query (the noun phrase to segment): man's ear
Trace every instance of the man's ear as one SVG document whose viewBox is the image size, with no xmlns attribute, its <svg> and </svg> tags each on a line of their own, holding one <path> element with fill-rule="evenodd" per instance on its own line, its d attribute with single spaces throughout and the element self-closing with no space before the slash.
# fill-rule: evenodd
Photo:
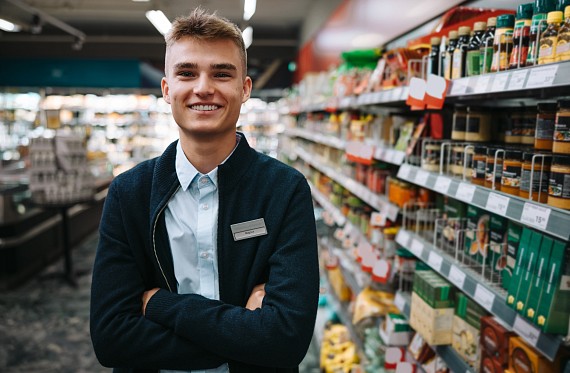
<svg viewBox="0 0 570 373">
<path fill-rule="evenodd" d="M 161 80 L 161 88 L 163 97 L 165 101 L 169 104 L 170 104 L 169 89 L 166 77 L 163 77 Z"/>
<path fill-rule="evenodd" d="M 242 103 L 245 103 L 250 97 L 252 89 L 252 81 L 250 77 L 248 76 L 246 76 L 246 77 L 243 84 L 243 94 Z"/>
</svg>

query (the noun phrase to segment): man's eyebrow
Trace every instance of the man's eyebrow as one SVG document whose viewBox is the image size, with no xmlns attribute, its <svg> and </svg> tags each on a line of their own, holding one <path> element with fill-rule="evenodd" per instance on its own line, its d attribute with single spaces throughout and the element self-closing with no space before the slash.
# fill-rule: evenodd
<svg viewBox="0 0 570 373">
<path fill-rule="evenodd" d="M 173 66 L 175 70 L 184 69 L 197 69 L 198 67 L 197 63 L 185 62 L 181 63 L 179 63 Z"/>
<path fill-rule="evenodd" d="M 213 64 L 211 65 L 211 69 L 216 70 L 233 70 L 237 71 L 237 67 L 233 64 L 229 63 L 221 63 L 217 64 Z"/>
</svg>

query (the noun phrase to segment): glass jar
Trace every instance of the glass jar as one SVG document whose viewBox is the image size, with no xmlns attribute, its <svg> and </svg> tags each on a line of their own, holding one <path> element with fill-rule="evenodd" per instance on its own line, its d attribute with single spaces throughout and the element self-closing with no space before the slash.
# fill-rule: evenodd
<svg viewBox="0 0 570 373">
<path fill-rule="evenodd" d="M 513 195 L 519 195 L 520 187 L 521 176 L 522 166 L 522 157 L 523 153 L 519 150 L 506 150 L 502 168 L 501 185 L 501 191 Z"/>
<path fill-rule="evenodd" d="M 521 176 L 519 196 L 526 199 L 539 202 L 546 203 L 548 198 L 548 190 L 551 162 L 551 156 L 548 154 L 543 154 L 531 152 L 524 152 Z M 539 155 L 535 159 L 534 170 L 532 166 L 532 160 L 535 155 Z M 532 192 L 531 189 L 531 174 L 532 176 Z"/>
<path fill-rule="evenodd" d="M 562 155 L 554 155 L 553 157 L 549 182 L 548 195 L 547 203 L 552 206 L 563 209 L 570 210 L 570 156 Z"/>
<path fill-rule="evenodd" d="M 510 116 L 506 118 L 506 125 L 504 138 L 504 142 L 508 144 L 521 144 L 522 126 L 522 113 L 519 111 L 513 111 Z"/>
<path fill-rule="evenodd" d="M 484 185 L 485 181 L 486 163 L 486 159 L 487 147 L 485 146 L 476 145 L 474 148 L 474 152 L 472 165 L 471 172 L 471 182 L 478 185 Z"/>
<path fill-rule="evenodd" d="M 558 110 L 556 113 L 553 137 L 553 143 L 552 150 L 554 153 L 565 154 L 570 154 L 570 100 L 558 100 Z"/>
<path fill-rule="evenodd" d="M 537 109 L 535 134 L 534 149 L 541 150 L 551 151 L 553 147 L 553 138 L 555 123 L 557 104 L 555 103 L 545 102 L 543 103 L 537 103 Z"/>
<path fill-rule="evenodd" d="M 564 16 L 565 20 L 559 30 L 557 41 L 556 60 L 557 62 L 570 60 L 570 5 L 565 7 L 564 12 Z"/>
<path fill-rule="evenodd" d="M 563 13 L 560 11 L 552 11 L 547 14 L 547 29 L 541 34 L 539 44 L 539 51 L 538 64 L 545 64 L 555 62 L 556 58 L 556 49 L 558 37 L 558 32 L 563 19 Z"/>
<path fill-rule="evenodd" d="M 489 188 L 493 188 L 493 179 L 495 182 L 495 190 L 501 190 L 501 182 L 503 166 L 503 160 L 502 156 L 497 156 L 497 162 L 495 165 L 495 155 L 497 151 L 502 150 L 495 147 L 488 147 L 486 157 L 486 164 L 485 179 L 484 186 Z"/>
<path fill-rule="evenodd" d="M 459 140 L 460 141 L 465 140 L 465 135 L 467 116 L 467 111 L 466 107 L 456 106 L 453 116 L 452 129 L 451 139 L 455 140 Z"/>
<path fill-rule="evenodd" d="M 453 176 L 460 177 L 463 175 L 464 169 L 464 162 L 465 144 L 459 144 L 452 147 L 451 150 L 450 168 L 450 172 Z"/>
<path fill-rule="evenodd" d="M 513 34 L 515 18 L 513 14 L 504 14 L 497 17 L 497 24 L 494 39 L 493 57 L 491 67 L 491 72 L 494 72 L 506 70 L 508 67 L 513 47 Z"/>
<path fill-rule="evenodd" d="M 527 107 L 522 111 L 520 119 L 520 144 L 530 145 L 534 144 L 535 140 L 535 133 L 537 113 L 537 108 L 533 107 Z"/>
<path fill-rule="evenodd" d="M 440 168 L 441 144 L 437 143 L 426 143 L 423 156 L 421 162 L 421 168 L 428 171 L 434 172 L 438 172 Z"/>
<path fill-rule="evenodd" d="M 491 113 L 481 108 L 472 107 L 468 107 L 467 112 L 465 132 L 465 141 L 483 142 L 491 140 Z"/>
</svg>

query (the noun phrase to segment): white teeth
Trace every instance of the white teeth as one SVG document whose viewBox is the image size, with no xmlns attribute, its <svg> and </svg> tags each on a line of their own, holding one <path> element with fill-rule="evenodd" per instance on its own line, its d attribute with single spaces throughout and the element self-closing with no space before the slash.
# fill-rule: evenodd
<svg viewBox="0 0 570 373">
<path fill-rule="evenodd" d="M 203 111 L 210 111 L 214 110 L 218 108 L 218 106 L 214 105 L 193 105 L 190 107 L 194 110 Z"/>
</svg>

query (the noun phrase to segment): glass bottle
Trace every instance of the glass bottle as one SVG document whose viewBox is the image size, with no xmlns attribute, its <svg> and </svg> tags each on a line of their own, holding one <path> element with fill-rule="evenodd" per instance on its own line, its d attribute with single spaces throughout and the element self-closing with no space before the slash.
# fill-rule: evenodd
<svg viewBox="0 0 570 373">
<path fill-rule="evenodd" d="M 454 30 L 449 32 L 448 37 L 449 35 L 449 43 L 445 53 L 444 66 L 444 78 L 449 80 L 451 79 L 452 63 L 453 54 L 458 41 L 458 32 Z"/>
<path fill-rule="evenodd" d="M 570 5 L 566 7 L 564 13 L 565 21 L 562 25 L 559 30 L 557 41 L 556 57 L 556 61 L 565 61 L 570 60 Z"/>
<path fill-rule="evenodd" d="M 470 39 L 467 49 L 466 62 L 466 75 L 469 76 L 480 75 L 480 48 L 482 41 L 483 36 L 485 32 L 486 26 L 486 22 L 476 22 L 474 25 L 474 30 L 473 34 Z"/>
<path fill-rule="evenodd" d="M 458 31 L 459 37 L 456 48 L 453 53 L 452 62 L 451 78 L 454 79 L 460 78 L 465 76 L 466 70 L 465 71 L 466 54 L 470 36 L 471 28 L 467 26 L 461 26 Z"/>
<path fill-rule="evenodd" d="M 497 17 L 497 23 L 493 47 L 493 57 L 491 67 L 492 72 L 502 71 L 507 69 L 510 55 L 512 51 L 513 43 L 514 15 L 510 14 L 505 14 Z"/>
<path fill-rule="evenodd" d="M 538 50 L 540 35 L 547 29 L 547 13 L 556 10 L 556 5 L 554 0 L 536 0 L 535 2 L 533 15 L 531 23 L 531 27 L 529 39 L 529 46 L 526 64 L 526 66 L 532 66 L 538 63 Z"/>
<path fill-rule="evenodd" d="M 440 51 L 440 47 L 441 37 L 432 37 L 430 40 L 431 47 L 430 52 L 428 56 L 428 67 L 427 71 L 429 75 L 430 74 L 438 75 L 439 69 Z"/>
<path fill-rule="evenodd" d="M 491 17 L 487 19 L 487 28 L 482 38 L 482 42 L 480 48 L 480 74 L 490 73 L 490 70 L 492 61 L 494 36 L 496 29 L 496 17 Z"/>
<path fill-rule="evenodd" d="M 528 3 L 519 5 L 517 12 L 515 25 L 513 35 L 513 51 L 510 58 L 509 69 L 514 69 L 525 66 L 528 53 L 529 42 L 531 21 L 533 12 L 533 3 Z"/>
<path fill-rule="evenodd" d="M 538 63 L 539 65 L 544 64 L 555 62 L 557 41 L 559 28 L 563 18 L 563 13 L 559 11 L 548 12 L 547 21 L 548 25 L 546 30 L 542 34 L 540 38 L 539 45 L 539 52 Z"/>
</svg>

